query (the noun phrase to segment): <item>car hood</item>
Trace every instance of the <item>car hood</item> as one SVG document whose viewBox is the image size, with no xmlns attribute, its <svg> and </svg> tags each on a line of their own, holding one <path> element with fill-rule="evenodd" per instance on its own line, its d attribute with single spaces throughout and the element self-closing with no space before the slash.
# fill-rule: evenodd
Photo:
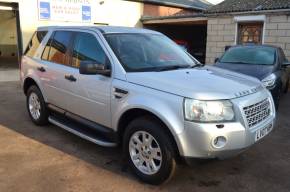
<svg viewBox="0 0 290 192">
<path fill-rule="evenodd" d="M 209 66 L 204 67 L 191 69 L 185 69 L 169 71 L 157 72 L 147 72 L 127 73 L 127 81 L 139 85 L 144 86 L 158 90 L 185 97 L 202 100 L 209 100 L 230 99 L 246 95 L 251 94 L 258 91 L 261 87 L 260 81 L 255 78 L 236 73 L 226 70 L 215 67 Z"/>
<path fill-rule="evenodd" d="M 216 63 L 215 66 L 233 71 L 247 75 L 258 78 L 260 80 L 262 80 L 272 73 L 274 69 L 274 66 L 270 65 L 256 65 L 240 64 L 222 63 Z"/>
</svg>

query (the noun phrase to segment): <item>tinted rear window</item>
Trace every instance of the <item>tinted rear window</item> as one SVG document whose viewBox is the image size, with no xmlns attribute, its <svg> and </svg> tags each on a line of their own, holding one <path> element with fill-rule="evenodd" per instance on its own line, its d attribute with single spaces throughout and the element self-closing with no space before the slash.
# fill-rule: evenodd
<svg viewBox="0 0 290 192">
<path fill-rule="evenodd" d="M 243 64 L 247 64 L 266 65 L 273 65 L 275 62 L 276 55 L 276 51 L 274 48 L 270 47 L 235 47 L 237 48 L 232 48 L 228 50 L 220 60 L 220 62 L 224 63 Z"/>
<path fill-rule="evenodd" d="M 24 54 L 27 56 L 32 57 L 33 57 L 36 52 L 37 49 L 47 33 L 47 31 L 38 31 L 36 32 L 35 32 L 30 41 Z"/>
</svg>

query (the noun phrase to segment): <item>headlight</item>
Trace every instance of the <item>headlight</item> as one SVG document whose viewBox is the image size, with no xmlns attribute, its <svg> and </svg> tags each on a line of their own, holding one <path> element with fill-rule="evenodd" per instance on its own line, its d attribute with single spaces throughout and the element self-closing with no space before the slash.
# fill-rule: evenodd
<svg viewBox="0 0 290 192">
<path fill-rule="evenodd" d="M 234 120 L 234 115 L 233 106 L 231 102 L 227 100 L 219 101 L 202 101 L 191 99 L 185 99 L 184 103 L 185 119 L 190 121 L 207 122 L 215 122 L 230 121 Z"/>
<path fill-rule="evenodd" d="M 272 74 L 268 76 L 262 80 L 262 83 L 265 88 L 268 88 L 274 86 L 277 78 L 275 74 L 272 73 Z"/>
</svg>

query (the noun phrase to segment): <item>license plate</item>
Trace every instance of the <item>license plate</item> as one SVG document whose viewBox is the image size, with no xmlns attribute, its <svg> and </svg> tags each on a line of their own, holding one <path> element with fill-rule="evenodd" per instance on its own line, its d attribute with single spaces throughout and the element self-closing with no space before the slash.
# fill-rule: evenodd
<svg viewBox="0 0 290 192">
<path fill-rule="evenodd" d="M 272 127 L 272 124 L 268 125 L 267 126 L 256 131 L 255 137 L 255 141 L 257 141 L 261 139 L 267 135 L 272 129 L 273 125 Z"/>
</svg>

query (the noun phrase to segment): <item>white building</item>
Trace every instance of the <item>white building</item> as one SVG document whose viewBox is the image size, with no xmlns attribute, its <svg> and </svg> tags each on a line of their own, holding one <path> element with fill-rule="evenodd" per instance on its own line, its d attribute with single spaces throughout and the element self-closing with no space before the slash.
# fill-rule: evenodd
<svg viewBox="0 0 290 192">
<path fill-rule="evenodd" d="M 188 51 L 202 61 L 205 59 L 206 33 L 207 19 L 202 15 L 202 11 L 212 5 L 205 0 L 185 0 L 181 1 L 171 0 L 0 0 L 0 69 L 5 65 L 9 67 L 13 66 L 18 67 L 17 62 L 18 56 L 22 54 L 36 28 L 40 26 L 59 25 L 106 25 L 150 28 L 161 32 L 165 34 L 175 41 L 187 47 Z M 192 17 L 183 19 L 184 15 L 192 15 Z"/>
<path fill-rule="evenodd" d="M 17 61 L 17 55 L 23 51 L 35 30 L 38 26 L 57 25 L 110 25 L 131 26 L 133 27 L 140 26 L 139 20 L 143 11 L 143 4 L 134 2 L 118 0 L 0 0 L 0 58 L 15 58 Z"/>
</svg>

